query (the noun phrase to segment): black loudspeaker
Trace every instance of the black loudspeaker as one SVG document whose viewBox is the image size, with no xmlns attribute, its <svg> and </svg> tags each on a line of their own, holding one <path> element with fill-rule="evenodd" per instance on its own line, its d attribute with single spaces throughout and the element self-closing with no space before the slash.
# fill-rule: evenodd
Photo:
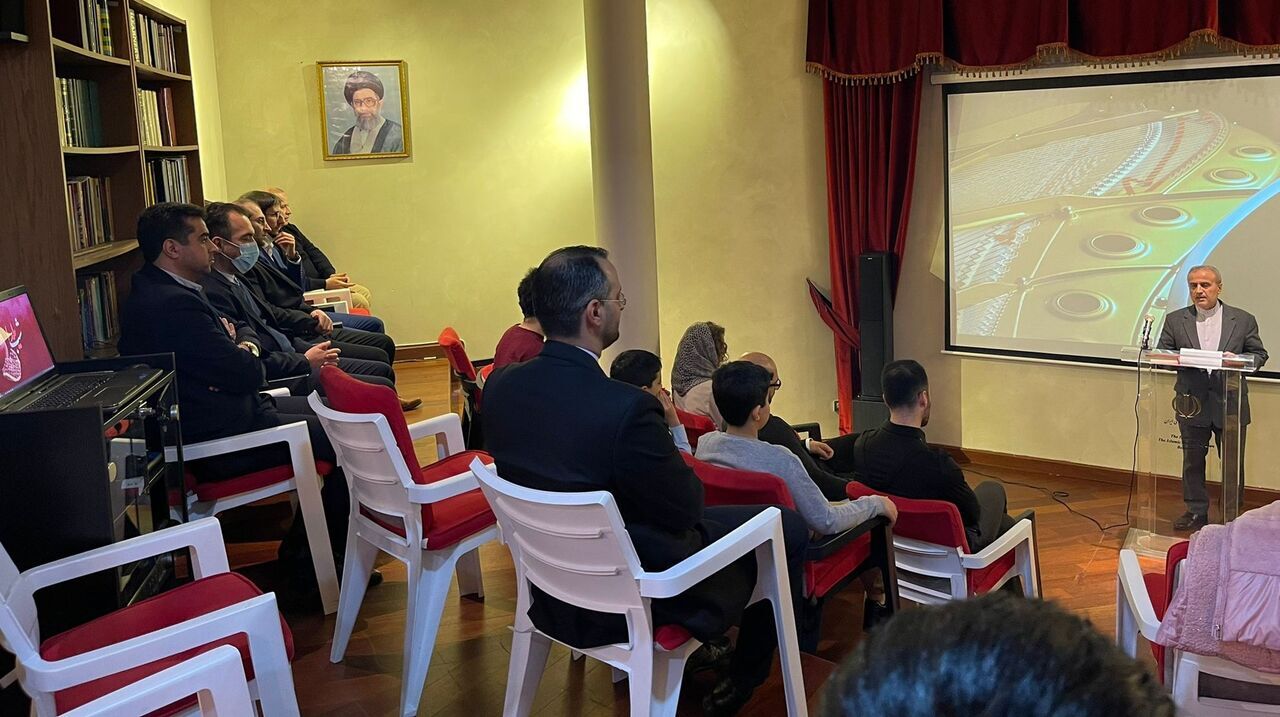
<svg viewBox="0 0 1280 717">
<path fill-rule="evenodd" d="M 870 398 L 858 397 L 853 400 L 853 431 L 862 431 L 882 425 L 889 419 L 889 410 L 881 398 Z"/>
<path fill-rule="evenodd" d="M 861 338 L 860 365 L 861 373 L 860 397 L 879 401 L 882 395 L 881 374 L 885 365 L 894 360 L 893 339 L 893 313 L 891 287 L 894 255 L 887 253 L 866 253 L 858 257 L 859 312 L 859 331 Z"/>
</svg>

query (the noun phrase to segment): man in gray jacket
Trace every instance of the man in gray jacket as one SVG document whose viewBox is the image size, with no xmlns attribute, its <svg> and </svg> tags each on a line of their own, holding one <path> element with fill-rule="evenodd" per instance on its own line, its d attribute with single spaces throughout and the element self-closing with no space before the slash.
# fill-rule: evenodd
<svg viewBox="0 0 1280 717">
<path fill-rule="evenodd" d="M 1191 268 L 1186 277 L 1192 305 L 1170 313 L 1166 317 L 1157 348 L 1164 350 L 1191 348 L 1222 351 L 1228 357 L 1240 355 L 1252 356 L 1258 368 L 1266 362 L 1268 355 L 1260 338 L 1258 324 L 1254 316 L 1241 309 L 1227 305 L 1218 299 L 1222 289 L 1222 274 L 1213 266 L 1202 265 Z M 1177 531 L 1195 531 L 1207 524 L 1209 501 L 1205 483 L 1206 458 L 1210 433 L 1220 447 L 1223 438 L 1225 386 L 1223 373 L 1191 368 L 1179 369 L 1175 387 L 1183 459 L 1182 476 L 1184 500 L 1188 511 L 1172 523 Z M 1241 493 L 1244 486 L 1243 460 L 1246 430 L 1250 417 L 1247 389 L 1242 376 L 1240 402 L 1240 463 L 1238 477 Z"/>
</svg>

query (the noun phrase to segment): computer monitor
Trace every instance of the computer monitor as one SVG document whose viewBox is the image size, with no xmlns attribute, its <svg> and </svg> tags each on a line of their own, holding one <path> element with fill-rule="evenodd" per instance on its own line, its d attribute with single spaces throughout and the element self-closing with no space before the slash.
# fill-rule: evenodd
<svg viewBox="0 0 1280 717">
<path fill-rule="evenodd" d="M 54 362 L 41 328 L 38 322 L 25 287 L 21 285 L 0 293 L 0 399 L 40 379 L 54 369 Z"/>
</svg>

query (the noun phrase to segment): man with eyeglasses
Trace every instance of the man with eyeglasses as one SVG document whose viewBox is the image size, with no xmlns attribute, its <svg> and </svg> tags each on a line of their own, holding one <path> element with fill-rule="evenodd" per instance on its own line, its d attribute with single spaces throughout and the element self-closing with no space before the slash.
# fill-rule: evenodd
<svg viewBox="0 0 1280 717">
<path fill-rule="evenodd" d="M 348 76 L 344 89 L 344 97 L 355 113 L 355 122 L 334 145 L 332 154 L 338 155 L 390 153 L 401 153 L 405 152 L 403 128 L 399 123 L 382 116 L 382 111 L 385 88 L 383 82 L 371 72 L 359 70 Z"/>
</svg>

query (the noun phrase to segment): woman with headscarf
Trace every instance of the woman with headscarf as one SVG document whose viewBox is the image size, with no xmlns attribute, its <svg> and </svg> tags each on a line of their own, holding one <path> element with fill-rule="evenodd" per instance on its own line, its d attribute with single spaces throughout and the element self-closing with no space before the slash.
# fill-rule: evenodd
<svg viewBox="0 0 1280 717">
<path fill-rule="evenodd" d="M 674 404 L 681 410 L 710 418 L 718 427 L 722 423 L 712 395 L 712 374 L 727 358 L 727 347 L 724 328 L 710 321 L 694 323 L 686 330 L 678 346 L 672 370 L 672 384 Z"/>
</svg>

